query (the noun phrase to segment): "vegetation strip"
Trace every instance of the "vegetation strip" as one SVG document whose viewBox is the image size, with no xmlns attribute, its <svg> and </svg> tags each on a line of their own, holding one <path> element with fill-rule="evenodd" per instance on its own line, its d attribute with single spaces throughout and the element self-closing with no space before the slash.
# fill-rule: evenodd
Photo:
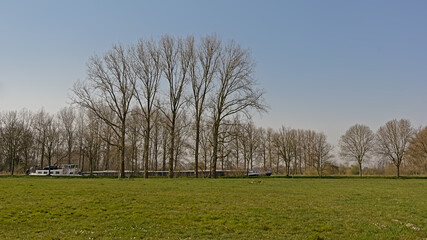
<svg viewBox="0 0 427 240">
<path fill-rule="evenodd" d="M 174 179 L 161 178 L 151 179 L 76 178 L 26 177 L 1 177 L 0 182 L 0 224 L 2 228 L 0 239 L 191 239 L 422 239 L 426 237 L 427 215 L 427 181 L 423 179 L 342 178 L 337 179 L 287 178 L 267 178 L 205 179 L 182 178 Z"/>
</svg>

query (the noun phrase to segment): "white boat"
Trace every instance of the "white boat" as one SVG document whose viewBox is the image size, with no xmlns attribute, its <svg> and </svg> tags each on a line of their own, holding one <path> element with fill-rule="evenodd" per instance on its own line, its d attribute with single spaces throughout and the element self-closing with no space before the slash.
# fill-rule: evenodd
<svg viewBox="0 0 427 240">
<path fill-rule="evenodd" d="M 64 164 L 62 168 L 58 168 L 57 166 L 48 166 L 41 170 L 37 170 L 33 173 L 28 174 L 34 176 L 45 176 L 49 175 L 49 169 L 50 171 L 50 175 L 53 176 L 82 176 L 77 164 Z"/>
</svg>

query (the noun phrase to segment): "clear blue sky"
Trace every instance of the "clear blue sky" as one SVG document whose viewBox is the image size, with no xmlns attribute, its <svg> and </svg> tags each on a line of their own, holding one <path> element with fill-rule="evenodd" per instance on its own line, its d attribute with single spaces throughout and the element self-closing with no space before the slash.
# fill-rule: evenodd
<svg viewBox="0 0 427 240">
<path fill-rule="evenodd" d="M 427 125 L 427 1 L 360 0 L 350 1 L 295 1 L 251 1 L 247 0 L 185 1 L 119 1 L 93 0 L 75 1 L 38 1 L 0 0 L 0 111 L 19 110 L 25 107 L 35 111 L 43 107 L 52 113 L 67 105 L 70 89 L 76 80 L 84 79 L 86 75 L 86 63 L 89 57 L 96 53 L 101 54 L 110 48 L 113 43 L 134 43 L 139 37 L 151 37 L 156 38 L 165 33 L 177 36 L 195 35 L 196 37 L 214 33 L 226 40 L 232 39 L 251 50 L 256 63 L 256 77 L 261 87 L 266 90 L 266 99 L 271 108 L 269 113 L 254 119 L 258 124 L 278 128 L 282 125 L 326 132 L 330 142 L 336 144 L 339 138 L 352 124 L 359 123 L 366 124 L 376 131 L 379 126 L 394 118 L 408 118 L 416 126 Z"/>
</svg>

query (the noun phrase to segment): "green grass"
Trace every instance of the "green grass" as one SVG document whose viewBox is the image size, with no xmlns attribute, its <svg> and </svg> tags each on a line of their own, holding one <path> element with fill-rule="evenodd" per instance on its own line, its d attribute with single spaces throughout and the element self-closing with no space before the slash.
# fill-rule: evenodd
<svg viewBox="0 0 427 240">
<path fill-rule="evenodd" d="M 238 179 L 147 179 L 122 180 L 105 178 L 88 179 L 84 178 L 12 177 L 0 177 L 0 239 L 427 239 L 427 180 L 423 179 L 288 179 L 284 178 Z"/>
</svg>

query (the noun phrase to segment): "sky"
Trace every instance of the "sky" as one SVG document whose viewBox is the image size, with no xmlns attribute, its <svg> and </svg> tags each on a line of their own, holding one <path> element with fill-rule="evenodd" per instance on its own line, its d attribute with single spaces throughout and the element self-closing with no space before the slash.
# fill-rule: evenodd
<svg viewBox="0 0 427 240">
<path fill-rule="evenodd" d="M 260 126 L 278 129 L 283 125 L 287 127 L 309 129 L 325 133 L 332 144 L 336 145 L 340 136 L 351 126 L 357 123 L 367 125 L 374 131 L 391 119 L 409 119 L 414 127 L 427 126 L 427 1 L 362 0 L 352 1 L 281 0 L 273 1 L 227 0 L 204 1 L 200 0 L 186 0 L 174 1 L 158 0 L 152 1 L 64 0 L 44 1 L 0 0 L 0 112 L 26 108 L 37 112 L 42 108 L 53 113 L 68 105 L 72 87 L 75 82 L 86 78 L 86 64 L 89 58 L 95 54 L 101 55 L 110 49 L 114 43 L 133 44 L 140 38 L 158 38 L 164 34 L 184 37 L 191 34 L 197 38 L 210 34 L 216 34 L 224 41 L 234 40 L 242 46 L 249 49 L 256 64 L 254 75 L 260 87 L 266 91 L 265 99 L 270 108 L 267 114 L 253 116 L 255 123 Z"/>
</svg>

